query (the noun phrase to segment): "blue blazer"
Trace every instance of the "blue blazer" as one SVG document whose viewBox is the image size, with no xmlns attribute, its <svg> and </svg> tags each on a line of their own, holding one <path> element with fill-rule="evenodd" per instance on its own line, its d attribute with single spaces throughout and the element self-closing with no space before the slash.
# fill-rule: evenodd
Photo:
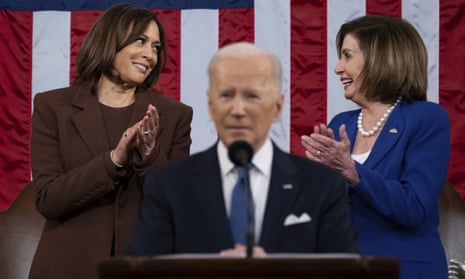
<svg viewBox="0 0 465 279">
<path fill-rule="evenodd" d="M 143 202 L 134 242 L 127 254 L 133 255 L 155 255 L 177 253 L 216 253 L 234 246 L 224 201 L 220 169 L 215 145 L 209 149 L 148 174 L 145 181 Z M 312 162 L 304 158 L 284 153 L 275 146 L 272 165 L 272 174 L 261 235 L 258 245 L 262 246 L 267 253 L 288 252 L 299 253 L 322 252 L 360 252 L 358 238 L 347 198 L 347 186 L 344 180 L 339 174 L 323 165 Z M 291 213 L 299 216 L 304 213 L 310 214 L 311 222 L 284 226 L 284 220 Z M 289 183 L 294 187 L 282 187 Z"/>
<path fill-rule="evenodd" d="M 360 176 L 360 183 L 351 187 L 349 192 L 350 202 L 354 210 L 356 222 L 360 233 L 362 250 L 365 254 L 395 256 L 401 260 L 401 278 L 447 278 L 447 263 L 437 228 L 439 223 L 439 210 L 438 205 L 441 191 L 445 182 L 450 152 L 450 125 L 448 115 L 440 105 L 429 102 L 401 102 L 392 112 L 374 145 L 368 159 L 362 164 L 356 163 L 356 168 Z M 328 125 L 336 132 L 341 124 L 345 124 L 351 143 L 355 141 L 357 130 L 357 119 L 360 109 L 338 114 Z"/>
</svg>

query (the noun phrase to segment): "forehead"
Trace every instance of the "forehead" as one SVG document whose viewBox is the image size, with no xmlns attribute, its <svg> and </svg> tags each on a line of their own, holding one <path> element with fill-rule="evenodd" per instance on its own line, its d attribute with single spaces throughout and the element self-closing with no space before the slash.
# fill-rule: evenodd
<svg viewBox="0 0 465 279">
<path fill-rule="evenodd" d="M 157 23 L 154 21 L 150 21 L 150 22 L 147 26 L 143 32 L 145 36 L 146 35 L 150 36 L 152 35 L 158 37 L 159 35 L 159 29 Z"/>
<path fill-rule="evenodd" d="M 220 57 L 217 62 L 214 68 L 212 75 L 215 78 L 226 78 L 246 80 L 253 80 L 257 78 L 272 78 L 272 66 L 269 58 L 263 55 L 250 55 L 248 56 L 244 56 L 234 57 L 230 56 Z"/>
<path fill-rule="evenodd" d="M 360 46 L 359 42 L 357 38 L 351 34 L 347 34 L 344 38 L 343 40 L 343 44 L 342 45 L 341 50 L 360 50 Z"/>
</svg>

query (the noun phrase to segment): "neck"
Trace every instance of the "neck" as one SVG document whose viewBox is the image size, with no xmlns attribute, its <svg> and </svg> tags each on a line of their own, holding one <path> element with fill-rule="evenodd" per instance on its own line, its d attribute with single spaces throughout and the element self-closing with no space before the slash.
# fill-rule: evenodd
<svg viewBox="0 0 465 279">
<path fill-rule="evenodd" d="M 116 84 L 108 79 L 104 77 L 102 77 L 99 82 L 97 86 L 97 94 L 99 103 L 101 103 L 107 106 L 114 107 L 124 107 L 128 106 L 133 103 L 134 103 L 135 99 L 135 93 L 136 87 L 126 88 L 119 84 Z"/>
<path fill-rule="evenodd" d="M 401 97 L 399 97 L 395 103 L 387 107 L 383 105 L 384 109 L 383 113 L 380 117 L 379 114 L 374 112 L 374 110 L 369 111 L 371 110 L 362 109 L 360 112 L 357 122 L 357 127 L 360 134 L 367 137 L 375 135 L 381 128 L 382 127 L 392 111 L 393 111 L 397 104 L 401 101 Z M 367 122 L 372 123 L 375 121 L 377 122 L 374 125 L 370 130 L 366 130 L 363 128 L 364 111 L 368 111 L 371 112 L 372 118 L 371 116 L 371 121 L 366 121 L 365 119 L 365 128 L 367 123 Z M 377 112 L 381 111 L 382 110 L 376 109 Z"/>
</svg>

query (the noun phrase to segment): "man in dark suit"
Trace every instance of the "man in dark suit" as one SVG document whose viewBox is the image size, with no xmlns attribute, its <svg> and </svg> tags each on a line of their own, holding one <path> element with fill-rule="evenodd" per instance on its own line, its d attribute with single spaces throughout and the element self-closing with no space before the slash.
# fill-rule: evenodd
<svg viewBox="0 0 465 279">
<path fill-rule="evenodd" d="M 245 251 L 244 245 L 234 241 L 229 220 L 234 185 L 238 176 L 236 169 L 228 157 L 228 146 L 237 141 L 246 141 L 253 149 L 252 167 L 250 171 L 250 183 L 254 207 L 256 253 L 358 252 L 358 238 L 347 201 L 346 185 L 343 178 L 329 168 L 301 157 L 285 153 L 272 143 L 268 136 L 270 126 L 280 118 L 284 97 L 281 91 L 281 64 L 274 55 L 249 43 L 235 43 L 219 49 L 210 62 L 208 71 L 209 77 L 208 102 L 210 115 L 215 125 L 219 140 L 215 145 L 207 150 L 169 165 L 147 175 L 144 187 L 144 198 L 134 241 L 129 251 L 130 255 L 156 255 L 178 253 L 232 253 Z"/>
</svg>

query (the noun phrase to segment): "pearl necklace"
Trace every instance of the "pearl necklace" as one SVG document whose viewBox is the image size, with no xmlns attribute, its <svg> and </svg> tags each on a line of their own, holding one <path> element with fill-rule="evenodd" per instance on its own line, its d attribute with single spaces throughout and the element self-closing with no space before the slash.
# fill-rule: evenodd
<svg viewBox="0 0 465 279">
<path fill-rule="evenodd" d="M 379 129 L 383 124 L 390 114 L 401 100 L 403 98 L 399 97 L 394 104 L 389 107 L 385 112 L 381 118 L 380 118 L 372 129 L 368 131 L 365 131 L 362 126 L 363 110 L 361 110 L 358 117 L 357 124 L 358 131 L 362 136 L 366 137 L 373 136 Z"/>
</svg>

